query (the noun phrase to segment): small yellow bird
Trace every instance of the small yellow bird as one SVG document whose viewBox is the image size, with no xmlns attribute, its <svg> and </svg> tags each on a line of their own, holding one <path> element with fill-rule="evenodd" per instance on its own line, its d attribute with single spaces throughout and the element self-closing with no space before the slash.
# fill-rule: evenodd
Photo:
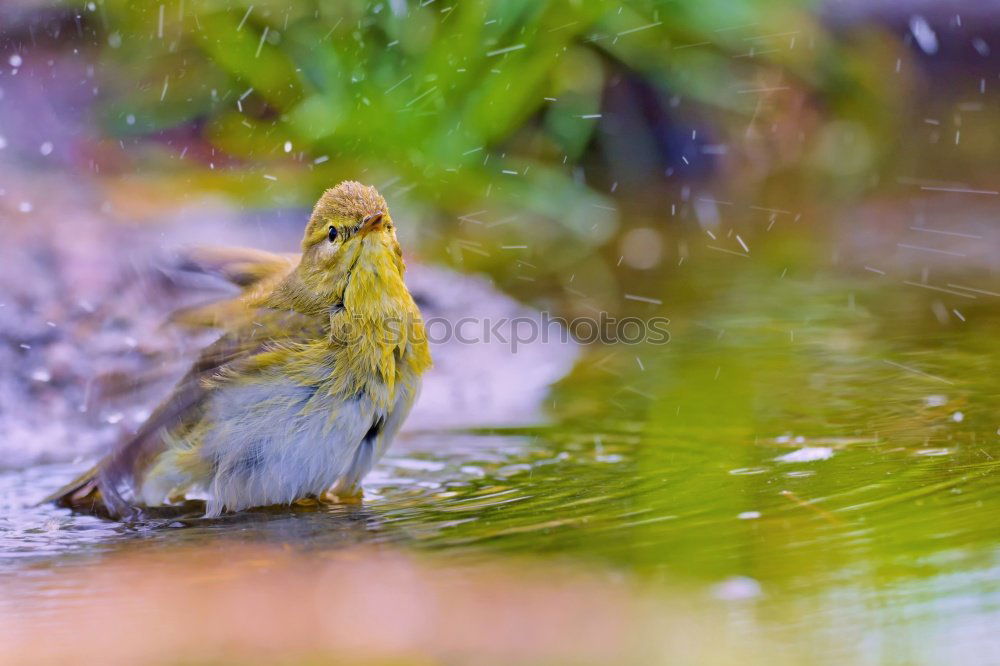
<svg viewBox="0 0 1000 666">
<path fill-rule="evenodd" d="M 161 506 L 195 494 L 207 497 L 206 517 L 253 507 L 316 499 L 361 500 L 361 481 L 391 443 L 417 397 L 422 375 L 432 364 L 420 313 L 403 280 L 404 262 L 385 201 L 375 188 L 348 181 L 326 191 L 316 204 L 305 230 L 300 258 L 251 250 L 206 251 L 199 260 L 245 289 L 231 302 L 186 313 L 187 319 L 222 327 L 222 337 L 206 348 L 188 372 L 132 439 L 103 459 L 95 468 L 48 498 L 64 506 L 105 511 L 116 518 L 132 515 L 144 507 Z"/>
</svg>

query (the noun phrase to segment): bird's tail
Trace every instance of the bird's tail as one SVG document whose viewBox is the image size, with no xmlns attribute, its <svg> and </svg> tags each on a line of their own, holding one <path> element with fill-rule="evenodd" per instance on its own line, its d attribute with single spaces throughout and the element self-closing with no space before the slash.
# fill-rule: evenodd
<svg viewBox="0 0 1000 666">
<path fill-rule="evenodd" d="M 39 502 L 39 504 L 55 503 L 60 506 L 75 508 L 101 502 L 100 491 L 98 480 L 99 466 L 95 466 L 69 483 L 55 491 Z"/>
</svg>

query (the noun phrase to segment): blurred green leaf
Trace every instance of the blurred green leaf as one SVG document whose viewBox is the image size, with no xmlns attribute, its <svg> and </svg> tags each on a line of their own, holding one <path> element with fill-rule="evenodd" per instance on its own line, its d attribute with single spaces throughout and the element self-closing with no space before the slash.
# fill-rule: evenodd
<svg viewBox="0 0 1000 666">
<path fill-rule="evenodd" d="M 636 169 L 652 184 L 662 180 L 661 160 L 682 158 L 681 148 L 667 135 L 681 99 L 699 124 L 714 124 L 715 142 L 740 144 L 748 139 L 747 123 L 759 116 L 763 102 L 770 113 L 786 112 L 758 89 L 806 90 L 859 125 L 859 135 L 878 136 L 888 114 L 881 108 L 885 93 L 858 53 L 846 58 L 800 0 L 515 0 L 488 0 L 452 4 L 406 1 L 186 2 L 171 0 L 158 4 L 106 0 L 107 31 L 120 39 L 109 41 L 105 55 L 118 66 L 108 89 L 107 128 L 116 135 L 150 134 L 185 125 L 232 160 L 216 159 L 210 169 L 224 163 L 223 172 L 196 178 L 261 201 L 300 197 L 304 206 L 334 177 L 383 178 L 411 198 L 440 211 L 443 225 L 470 210 L 491 210 L 521 231 L 531 230 L 534 246 L 579 256 L 608 241 L 617 225 L 615 206 L 593 187 L 602 172 L 613 182 L 615 169 Z M 641 86 L 644 102 L 627 102 L 628 123 L 648 123 L 615 137 L 616 118 L 605 111 L 622 81 L 626 92 Z M 801 163 L 857 187 L 879 163 L 881 144 L 872 144 L 873 156 L 853 174 L 823 172 L 822 158 Z M 295 186 L 257 187 L 263 174 L 294 173 Z M 754 175 L 763 180 L 783 167 L 780 157 L 755 163 Z M 619 142 L 611 157 L 602 154 L 613 140 Z"/>
</svg>

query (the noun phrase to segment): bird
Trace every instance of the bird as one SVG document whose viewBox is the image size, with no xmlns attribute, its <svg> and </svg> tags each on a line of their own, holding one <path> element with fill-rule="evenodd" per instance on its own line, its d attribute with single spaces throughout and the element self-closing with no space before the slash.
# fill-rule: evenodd
<svg viewBox="0 0 1000 666">
<path fill-rule="evenodd" d="M 363 499 L 362 480 L 393 441 L 418 396 L 422 376 L 432 364 L 422 316 L 404 281 L 405 264 L 387 204 L 376 188 L 348 180 L 322 193 L 307 222 L 299 255 L 284 255 L 249 249 L 207 248 L 191 253 L 198 265 L 243 288 L 239 295 L 228 302 L 193 308 L 178 315 L 183 322 L 221 328 L 220 336 L 204 349 L 172 391 L 136 432 L 80 477 L 46 499 L 77 510 L 103 511 L 111 518 L 130 518 L 149 508 L 174 505 L 196 496 L 205 498 L 205 518 L 262 506 L 329 501 L 356 503 Z"/>
</svg>

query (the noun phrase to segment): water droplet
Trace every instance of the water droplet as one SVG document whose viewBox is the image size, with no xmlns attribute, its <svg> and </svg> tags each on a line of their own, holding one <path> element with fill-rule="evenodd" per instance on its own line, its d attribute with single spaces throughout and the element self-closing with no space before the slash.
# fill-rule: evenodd
<svg viewBox="0 0 1000 666">
<path fill-rule="evenodd" d="M 712 593 L 715 598 L 725 601 L 739 601 L 753 599 L 762 596 L 762 589 L 760 583 L 752 578 L 744 576 L 732 576 L 712 587 Z"/>
<path fill-rule="evenodd" d="M 731 475 L 749 475 L 760 474 L 768 471 L 767 468 L 761 467 L 752 467 L 748 468 L 738 468 L 730 470 L 729 473 Z"/>
<path fill-rule="evenodd" d="M 911 31 L 918 45 L 926 54 L 931 55 L 935 54 L 938 50 L 938 41 L 935 33 L 925 18 L 919 15 L 913 15 L 909 22 Z"/>
<path fill-rule="evenodd" d="M 815 447 L 807 446 L 787 454 L 775 458 L 776 461 L 788 463 L 799 463 L 826 460 L 833 456 L 833 449 L 829 447 Z"/>
<path fill-rule="evenodd" d="M 947 396 L 938 394 L 934 394 L 925 396 L 924 403 L 926 407 L 939 407 L 945 405 L 947 402 Z"/>
<path fill-rule="evenodd" d="M 644 270 L 653 268 L 660 263 L 662 252 L 662 239 L 658 232 L 650 228 L 640 227 L 628 231 L 623 237 L 621 243 L 621 253 L 625 262 L 631 267 Z"/>
<path fill-rule="evenodd" d="M 32 371 L 30 376 L 33 381 L 45 383 L 51 381 L 51 375 L 49 371 L 43 368 Z"/>
</svg>

